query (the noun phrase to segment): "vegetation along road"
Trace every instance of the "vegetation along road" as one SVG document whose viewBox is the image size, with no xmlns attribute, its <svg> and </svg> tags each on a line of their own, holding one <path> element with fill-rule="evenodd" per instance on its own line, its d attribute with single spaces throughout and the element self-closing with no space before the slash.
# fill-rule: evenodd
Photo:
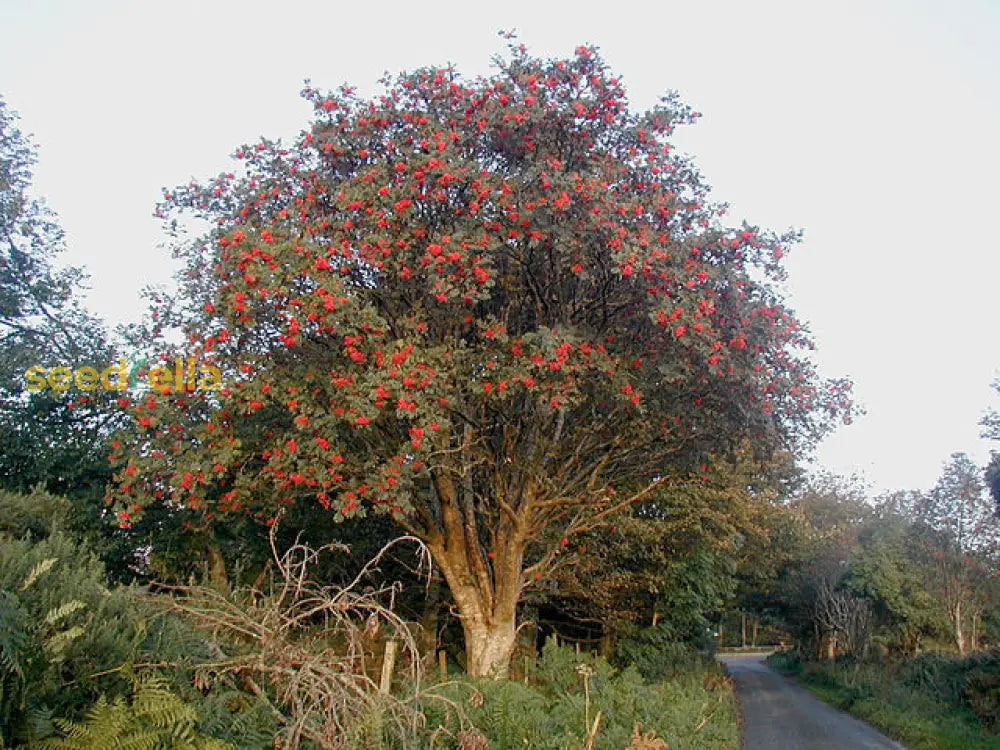
<svg viewBox="0 0 1000 750">
<path fill-rule="evenodd" d="M 743 750 L 836 750 L 849 748 L 853 750 L 905 750 L 904 746 L 886 737 L 866 724 L 824 703 L 773 670 L 765 664 L 763 655 L 724 655 L 720 658 L 735 681 L 744 723 Z"/>
</svg>

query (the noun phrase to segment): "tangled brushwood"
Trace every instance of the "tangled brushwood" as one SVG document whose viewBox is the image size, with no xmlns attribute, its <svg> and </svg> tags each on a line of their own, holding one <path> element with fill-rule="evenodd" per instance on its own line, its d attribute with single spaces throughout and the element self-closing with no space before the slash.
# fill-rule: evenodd
<svg viewBox="0 0 1000 750">
<path fill-rule="evenodd" d="M 168 608 L 185 616 L 197 627 L 213 633 L 209 648 L 214 660 L 198 665 L 194 684 L 205 691 L 225 678 L 269 702 L 281 725 L 275 747 L 294 749 L 306 740 L 323 748 L 356 747 L 367 738 L 413 733 L 423 720 L 415 701 L 421 696 L 422 669 L 415 638 L 407 624 L 392 610 L 397 584 L 374 587 L 369 582 L 379 563 L 391 548 L 414 541 L 418 546 L 418 567 L 429 572 L 426 548 L 412 537 L 400 537 L 387 544 L 347 586 L 323 586 L 310 579 L 309 571 L 323 553 L 348 551 L 344 545 L 330 545 L 314 550 L 299 542 L 280 555 L 271 532 L 274 571 L 267 587 L 250 587 L 227 594 L 205 586 L 171 587 Z M 400 695 L 390 691 L 394 670 L 399 675 Z M 391 661 L 398 652 L 398 661 L 384 669 L 383 659 Z M 381 670 L 385 675 L 380 682 L 377 676 Z"/>
</svg>

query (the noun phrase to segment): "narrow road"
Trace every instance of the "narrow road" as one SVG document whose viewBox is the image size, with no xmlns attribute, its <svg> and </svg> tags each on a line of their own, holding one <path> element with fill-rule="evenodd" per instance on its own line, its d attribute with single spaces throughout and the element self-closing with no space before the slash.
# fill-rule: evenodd
<svg viewBox="0 0 1000 750">
<path fill-rule="evenodd" d="M 886 737 L 868 725 L 818 699 L 766 665 L 762 655 L 719 655 L 734 680 L 743 716 L 743 750 L 906 750 L 904 746 Z"/>
</svg>

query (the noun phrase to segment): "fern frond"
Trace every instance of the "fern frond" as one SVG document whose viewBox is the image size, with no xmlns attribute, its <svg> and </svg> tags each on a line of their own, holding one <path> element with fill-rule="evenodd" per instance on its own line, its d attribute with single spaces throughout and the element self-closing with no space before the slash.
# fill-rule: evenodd
<svg viewBox="0 0 1000 750">
<path fill-rule="evenodd" d="M 186 727 L 193 727 L 197 719 L 197 713 L 193 708 L 185 704 L 175 695 L 167 689 L 165 679 L 154 677 L 149 677 L 139 681 L 133 702 L 133 709 L 135 714 L 154 726 L 163 729 Z"/>
<path fill-rule="evenodd" d="M 52 609 L 46 614 L 44 620 L 47 625 L 54 625 L 69 616 L 87 606 L 84 602 L 77 600 L 73 600 Z"/>
<path fill-rule="evenodd" d="M 38 579 L 53 567 L 58 560 L 57 556 L 42 560 L 33 567 L 21 585 L 20 590 L 23 592 L 33 585 Z"/>
<path fill-rule="evenodd" d="M 56 656 L 60 654 L 77 638 L 84 634 L 84 628 L 80 626 L 74 626 L 64 631 L 60 631 L 49 638 L 44 642 L 44 649 L 52 655 Z"/>
</svg>

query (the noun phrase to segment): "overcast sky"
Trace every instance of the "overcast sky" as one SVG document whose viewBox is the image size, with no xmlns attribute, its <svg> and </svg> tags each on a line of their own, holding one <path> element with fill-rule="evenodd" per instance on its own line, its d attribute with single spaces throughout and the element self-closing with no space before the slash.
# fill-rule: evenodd
<svg viewBox="0 0 1000 750">
<path fill-rule="evenodd" d="M 297 96 L 306 77 L 322 88 L 349 82 L 370 92 L 382 72 L 453 62 L 463 74 L 488 73 L 490 57 L 504 47 L 496 31 L 513 28 L 537 55 L 569 55 L 578 43 L 595 43 L 629 87 L 633 108 L 648 107 L 665 89 L 674 89 L 704 115 L 700 123 L 679 133 L 674 142 L 694 157 L 733 217 L 776 229 L 803 228 L 806 240 L 789 258 L 791 303 L 817 336 L 819 361 L 826 375 L 852 377 L 868 415 L 827 440 L 817 453 L 818 464 L 841 473 L 863 472 L 876 489 L 928 488 L 951 452 L 966 451 L 982 463 L 990 446 L 978 437 L 981 412 L 997 402 L 988 384 L 1000 374 L 1000 227 L 1000 0 L 849 0 L 837 3 L 720 1 L 512 2 L 185 2 L 0 0 L 0 90 L 41 149 L 34 186 L 60 215 L 71 248 L 66 260 L 86 266 L 91 275 L 90 308 L 113 323 L 139 317 L 139 288 L 169 279 L 172 266 L 150 214 L 162 188 L 225 170 L 234 147 L 263 135 L 292 138 L 308 123 L 309 107 Z"/>
</svg>

